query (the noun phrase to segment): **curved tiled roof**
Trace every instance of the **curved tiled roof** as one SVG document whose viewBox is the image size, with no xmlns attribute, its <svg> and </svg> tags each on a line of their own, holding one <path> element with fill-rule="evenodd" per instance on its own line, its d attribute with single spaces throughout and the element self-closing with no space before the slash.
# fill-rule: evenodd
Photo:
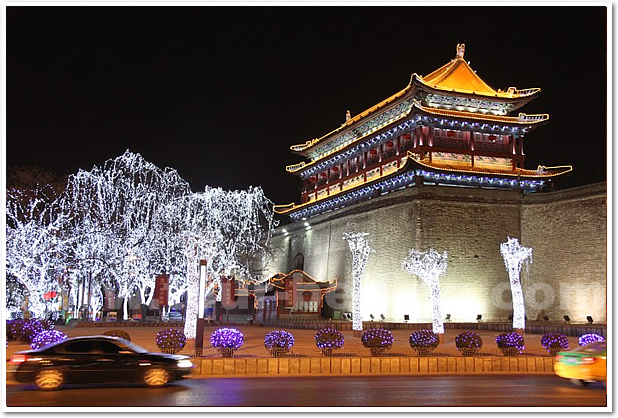
<svg viewBox="0 0 618 418">
<path fill-rule="evenodd" d="M 334 136 L 378 111 L 387 105 L 402 97 L 412 90 L 416 82 L 431 89 L 452 93 L 469 94 L 504 99 L 529 99 L 541 90 L 537 88 L 521 90 L 511 87 L 507 91 L 495 90 L 482 80 L 463 58 L 463 53 L 459 54 L 459 48 L 464 46 L 458 44 L 458 56 L 446 64 L 429 74 L 423 77 L 413 72 L 409 83 L 405 88 L 370 108 L 347 120 L 339 127 L 320 137 L 309 140 L 304 143 L 290 146 L 291 151 L 302 153 L 326 139 Z M 483 113 L 470 113 L 470 116 L 481 117 Z"/>
<path fill-rule="evenodd" d="M 539 89 L 528 89 L 521 91 L 511 87 L 507 91 L 495 90 L 479 77 L 476 73 L 464 59 L 463 57 L 465 46 L 462 44 L 457 46 L 457 57 L 431 73 L 418 79 L 424 84 L 436 89 L 461 93 L 473 94 L 505 98 L 515 98 L 529 96 L 541 90 Z"/>
<path fill-rule="evenodd" d="M 528 125 L 535 124 L 549 120 L 549 115 L 547 114 L 528 115 L 524 113 L 520 113 L 517 117 L 488 114 L 455 110 L 450 110 L 423 106 L 419 103 L 415 101 L 414 106 L 426 113 L 448 117 L 471 119 L 491 122 L 513 124 L 521 124 Z"/>
<path fill-rule="evenodd" d="M 428 161 L 415 159 L 412 153 L 408 153 L 408 160 L 415 164 L 431 170 L 435 170 L 444 171 L 462 174 L 485 175 L 503 176 L 512 178 L 537 179 L 544 179 L 558 176 L 572 171 L 572 166 L 569 165 L 565 166 L 552 167 L 538 166 L 536 170 L 518 168 L 514 170 L 486 169 L 482 169 L 471 167 L 461 163 L 453 162 L 437 164 L 433 162 L 431 164 Z"/>
</svg>

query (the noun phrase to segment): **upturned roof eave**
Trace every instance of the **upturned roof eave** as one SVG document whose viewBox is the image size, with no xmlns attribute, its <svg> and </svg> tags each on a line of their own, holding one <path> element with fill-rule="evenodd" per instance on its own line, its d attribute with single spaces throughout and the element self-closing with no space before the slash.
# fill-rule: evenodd
<svg viewBox="0 0 618 418">
<path fill-rule="evenodd" d="M 348 130 L 353 129 L 356 125 L 364 120 L 369 116 L 378 111 L 383 109 L 387 105 L 393 105 L 397 103 L 397 99 L 404 99 L 409 96 L 412 88 L 412 81 L 405 88 L 387 98 L 375 105 L 358 114 L 342 124 L 341 126 L 326 134 L 319 138 L 310 140 L 303 144 L 294 145 L 290 147 L 293 153 L 300 155 L 308 159 L 308 152 L 319 144 L 322 145 L 337 134 L 341 134 Z M 299 150 L 301 146 L 303 150 Z"/>
<path fill-rule="evenodd" d="M 377 132 L 373 132 L 369 135 L 374 135 L 382 131 L 387 130 L 393 125 L 401 122 L 402 119 L 410 117 L 415 108 L 418 112 L 426 115 L 441 116 L 456 118 L 473 121 L 477 120 L 506 125 L 522 125 L 532 127 L 537 127 L 547 123 L 549 119 L 549 115 L 539 115 L 547 118 L 528 121 L 523 121 L 516 117 L 491 115 L 487 114 L 466 112 L 454 110 L 447 110 L 427 107 L 415 102 L 410 111 L 398 119 L 383 127 Z M 299 175 L 304 171 L 321 162 L 333 154 L 330 154 L 316 160 L 308 162 L 296 169 L 292 169 L 288 170 L 289 173 Z M 354 146 L 360 141 L 367 139 L 367 135 L 356 139 L 345 147 L 336 152 L 343 152 L 348 148 Z M 292 165 L 287 167 L 294 167 Z"/>
<path fill-rule="evenodd" d="M 540 88 L 531 88 L 515 91 L 524 93 L 511 93 L 493 90 L 493 93 L 487 93 L 464 89 L 449 88 L 440 86 L 425 82 L 423 77 L 413 74 L 414 79 L 413 81 L 425 91 L 431 91 L 437 93 L 449 95 L 459 95 L 472 96 L 477 98 L 486 100 L 489 99 L 505 102 L 509 102 L 513 103 L 522 102 L 522 104 L 518 106 L 518 108 L 538 97 L 541 90 Z"/>
<path fill-rule="evenodd" d="M 463 167 L 459 168 L 452 167 L 421 161 L 411 156 L 409 152 L 407 162 L 410 162 L 411 165 L 438 172 L 463 174 L 474 175 L 488 175 L 501 178 L 516 178 L 533 180 L 548 179 L 569 173 L 573 168 L 569 165 L 552 167 L 540 166 L 536 170 L 522 169 L 517 169 L 513 171 L 485 170 L 475 170 L 473 167 L 468 169 Z"/>
</svg>

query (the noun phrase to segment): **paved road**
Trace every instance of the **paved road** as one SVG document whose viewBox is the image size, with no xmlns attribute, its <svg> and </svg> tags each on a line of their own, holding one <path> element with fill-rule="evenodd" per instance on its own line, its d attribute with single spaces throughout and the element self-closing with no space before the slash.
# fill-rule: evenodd
<svg viewBox="0 0 618 418">
<path fill-rule="evenodd" d="M 212 379 L 200 378 L 185 379 L 161 389 L 150 389 L 134 385 L 78 386 L 68 386 L 62 390 L 51 392 L 36 391 L 34 387 L 15 384 L 7 385 L 7 406 L 36 407 L 125 407 L 129 406 L 156 407 L 265 407 L 273 406 L 296 407 L 371 407 L 375 406 L 424 407 L 475 407 L 479 406 L 500 407 L 563 407 L 567 406 L 596 407 L 607 407 L 606 387 L 600 383 L 581 388 L 575 387 L 567 381 L 551 375 L 517 375 L 467 376 L 426 376 L 314 377 L 216 378 Z"/>
</svg>

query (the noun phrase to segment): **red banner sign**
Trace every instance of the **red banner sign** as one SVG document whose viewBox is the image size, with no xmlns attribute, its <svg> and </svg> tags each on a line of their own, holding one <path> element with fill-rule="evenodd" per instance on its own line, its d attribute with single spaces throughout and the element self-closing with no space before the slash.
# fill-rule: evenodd
<svg viewBox="0 0 618 418">
<path fill-rule="evenodd" d="M 303 279 L 302 273 L 293 273 L 292 277 L 288 277 L 285 281 L 284 285 L 285 287 L 286 307 L 296 307 L 298 298 L 298 285 Z"/>
<path fill-rule="evenodd" d="M 235 304 L 235 280 L 232 278 L 221 277 L 222 291 L 222 296 L 221 301 L 224 308 L 233 307 Z"/>
<path fill-rule="evenodd" d="M 110 290 L 106 290 L 105 293 L 105 305 L 104 309 L 111 310 L 115 309 L 115 296 L 114 292 Z"/>
<path fill-rule="evenodd" d="M 158 306 L 168 306 L 169 286 L 169 275 L 164 274 L 156 276 L 155 287 L 155 292 L 154 297 L 158 302 Z"/>
</svg>

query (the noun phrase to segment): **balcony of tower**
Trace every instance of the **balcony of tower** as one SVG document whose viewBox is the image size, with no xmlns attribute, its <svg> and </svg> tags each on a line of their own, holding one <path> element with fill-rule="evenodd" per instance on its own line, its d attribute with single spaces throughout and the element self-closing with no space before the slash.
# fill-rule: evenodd
<svg viewBox="0 0 618 418">
<path fill-rule="evenodd" d="M 389 139 L 375 147 L 357 154 L 315 175 L 311 176 L 303 181 L 303 191 L 301 195 L 301 203 L 305 203 L 322 200 L 335 194 L 343 193 L 360 185 L 392 173 L 403 165 L 407 157 L 407 151 L 413 147 L 414 142 L 412 133 L 408 132 Z"/>
</svg>

